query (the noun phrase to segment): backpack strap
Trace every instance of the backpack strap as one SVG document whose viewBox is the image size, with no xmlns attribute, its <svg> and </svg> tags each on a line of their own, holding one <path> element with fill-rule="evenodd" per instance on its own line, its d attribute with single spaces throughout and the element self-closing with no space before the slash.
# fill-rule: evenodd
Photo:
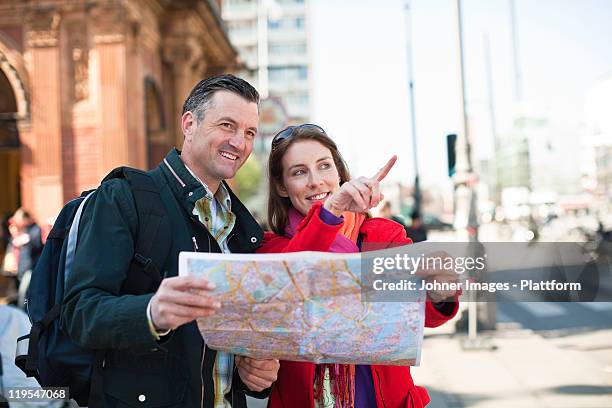
<svg viewBox="0 0 612 408">
<path fill-rule="evenodd" d="M 135 252 L 132 261 L 136 268 L 131 268 L 128 272 L 121 290 L 135 294 L 141 294 L 148 293 L 157 288 L 163 277 L 160 272 L 170 251 L 172 236 L 168 216 L 160 194 L 160 189 L 150 173 L 127 167 L 120 167 L 113 170 L 104 178 L 102 182 L 116 178 L 122 178 L 127 180 L 132 191 L 135 203 L 138 219 L 138 227 L 135 245 Z M 103 378 L 102 370 L 105 362 L 106 350 L 97 350 L 94 354 L 90 390 L 88 402 L 89 408 L 100 408 L 104 405 Z"/>
<path fill-rule="evenodd" d="M 48 328 L 53 321 L 59 317 L 61 308 L 59 304 L 55 304 L 46 314 L 42 320 L 34 323 L 29 334 L 16 339 L 18 343 L 26 338 L 29 340 L 28 347 L 27 360 L 25 361 L 23 370 L 28 377 L 36 377 L 38 373 L 39 349 L 39 343 L 40 337 Z M 17 356 L 15 361 L 17 365 Z"/>
<path fill-rule="evenodd" d="M 88 200 L 94 194 L 88 194 L 81 202 L 78 207 L 74 217 L 67 235 L 68 235 L 65 263 L 64 272 L 64 287 L 72 271 L 72 266 L 76 250 L 77 243 L 78 233 L 82 212 Z"/>
<path fill-rule="evenodd" d="M 127 180 L 133 193 L 138 219 L 138 226 L 133 263 L 144 273 L 128 273 L 123 288 L 131 293 L 140 294 L 149 292 L 157 287 L 164 276 L 161 270 L 170 251 L 172 236 L 168 216 L 160 194 L 160 189 L 150 173 L 127 167 L 119 167 L 111 172 L 103 181 L 113 178 L 123 178 Z"/>
<path fill-rule="evenodd" d="M 45 315 L 41 321 L 34 322 L 29 333 L 17 338 L 17 348 L 14 363 L 18 367 L 25 373 L 27 377 L 34 377 L 40 382 L 38 374 L 39 358 L 39 343 L 41 335 L 47 330 L 53 321 L 59 317 L 60 311 L 60 304 L 55 304 Z M 26 347 L 28 352 L 21 355 L 21 353 Z"/>
</svg>

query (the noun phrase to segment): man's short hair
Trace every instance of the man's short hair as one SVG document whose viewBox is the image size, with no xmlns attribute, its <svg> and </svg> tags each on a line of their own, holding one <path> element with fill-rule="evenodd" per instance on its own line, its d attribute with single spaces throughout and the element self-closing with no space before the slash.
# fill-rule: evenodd
<svg viewBox="0 0 612 408">
<path fill-rule="evenodd" d="M 259 95 L 256 89 L 246 81 L 231 74 L 226 74 L 201 80 L 192 90 L 184 102 L 182 114 L 188 111 L 192 112 L 199 123 L 203 120 L 205 111 L 212 106 L 212 98 L 217 91 L 227 91 L 232 92 L 242 97 L 249 102 L 259 103 Z"/>
</svg>

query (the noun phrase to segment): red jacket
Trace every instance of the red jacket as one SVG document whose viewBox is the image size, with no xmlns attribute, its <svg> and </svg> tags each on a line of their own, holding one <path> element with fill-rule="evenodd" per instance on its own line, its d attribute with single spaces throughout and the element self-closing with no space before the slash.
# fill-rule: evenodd
<svg viewBox="0 0 612 408">
<path fill-rule="evenodd" d="M 425 388 L 414 385 L 408 366 L 392 366 L 370 365 L 378 407 L 393 408 L 421 408 L 431 401 Z M 263 245 L 258 252 L 263 253 L 275 253 L 305 251 L 324 251 L 328 250 L 342 224 L 336 225 L 327 225 L 320 220 L 319 215 L 321 204 L 316 203 L 298 226 L 297 233 L 291 238 L 266 231 Z M 278 378 L 273 386 L 267 407 L 274 408 L 286 407 L 297 408 L 312 408 L 314 404 L 314 382 L 315 364 L 303 362 L 281 361 Z M 364 246 L 370 243 L 376 243 L 376 249 L 382 249 L 378 243 L 387 243 L 386 247 L 408 244 L 413 242 L 406 236 L 404 227 L 396 222 L 381 218 L 369 218 L 364 221 L 360 230 Z M 445 315 L 438 311 L 429 300 L 426 302 L 425 327 L 437 327 L 454 316 L 458 309 L 458 301 L 451 315 Z"/>
</svg>

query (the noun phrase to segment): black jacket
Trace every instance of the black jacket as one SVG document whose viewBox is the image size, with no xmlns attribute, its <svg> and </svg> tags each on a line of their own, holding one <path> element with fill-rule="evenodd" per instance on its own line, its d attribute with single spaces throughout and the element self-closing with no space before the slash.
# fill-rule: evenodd
<svg viewBox="0 0 612 408">
<path fill-rule="evenodd" d="M 134 255 L 135 235 L 138 228 L 137 214 L 132 193 L 125 180 L 113 179 L 102 184 L 87 203 L 82 215 L 72 273 L 68 280 L 61 318 L 63 327 L 77 344 L 92 349 L 107 349 L 103 377 L 105 406 L 175 407 L 211 407 L 213 398 L 212 370 L 216 352 L 207 348 L 205 354 L 203 342 L 195 322 L 181 326 L 158 343 L 150 333 L 146 316 L 146 308 L 157 287 L 152 287 L 149 294 L 123 294 L 122 287 Z M 177 151 L 173 149 L 161 164 L 150 173 L 161 189 L 161 196 L 169 216 L 172 234 L 170 251 L 162 272 L 168 277 L 178 275 L 178 255 L 180 251 L 193 251 L 195 238 L 200 252 L 221 252 L 215 240 L 192 213 L 196 201 L 206 194 L 205 189 L 185 168 Z M 249 212 L 229 189 L 232 202 L 232 211 L 236 216 L 236 223 L 228 239 L 228 246 L 233 253 L 253 253 L 262 243 L 263 232 Z M 265 397 L 268 392 L 254 393 L 247 390 L 235 370 L 232 393 L 225 397 L 232 401 L 234 407 L 246 406 L 245 393 L 258 397 Z"/>
</svg>

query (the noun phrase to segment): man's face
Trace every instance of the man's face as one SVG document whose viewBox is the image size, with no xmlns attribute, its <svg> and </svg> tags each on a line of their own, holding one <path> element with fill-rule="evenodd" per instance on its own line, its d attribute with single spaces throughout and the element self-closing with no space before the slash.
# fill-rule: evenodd
<svg viewBox="0 0 612 408">
<path fill-rule="evenodd" d="M 257 127 L 259 118 L 257 104 L 249 101 L 236 94 L 226 91 L 217 91 L 212 98 L 212 104 L 204 113 L 204 119 L 198 124 L 196 117 L 188 112 L 183 115 L 183 129 L 185 136 L 182 157 L 186 164 L 214 191 L 222 180 L 232 178 L 250 155 L 257 132 Z"/>
</svg>

